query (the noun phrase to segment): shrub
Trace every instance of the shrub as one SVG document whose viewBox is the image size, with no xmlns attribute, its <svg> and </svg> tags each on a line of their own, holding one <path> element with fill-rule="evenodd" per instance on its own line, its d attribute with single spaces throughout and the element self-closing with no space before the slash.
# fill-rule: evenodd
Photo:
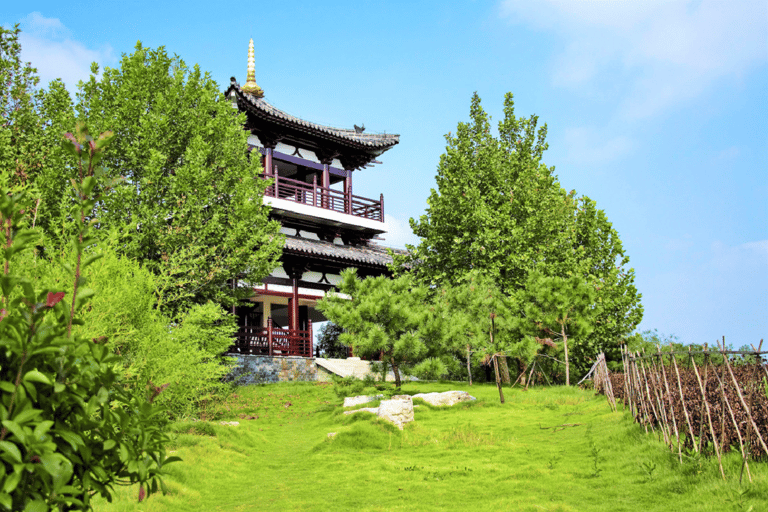
<svg viewBox="0 0 768 512">
<path fill-rule="evenodd" d="M 195 305 L 182 315 L 180 323 L 175 323 L 157 310 L 156 277 L 147 269 L 134 260 L 120 256 L 109 244 L 99 247 L 91 247 L 86 253 L 89 258 L 97 258 L 83 273 L 81 280 L 95 293 L 79 317 L 82 323 L 73 327 L 73 332 L 87 339 L 103 338 L 109 350 L 120 356 L 115 369 L 143 389 L 149 381 L 158 385 L 169 383 L 168 389 L 156 398 L 174 418 L 195 415 L 200 404 L 225 395 L 229 387 L 221 381 L 230 366 L 219 356 L 232 344 L 231 335 L 235 328 L 234 318 L 216 304 Z M 63 291 L 70 297 L 73 289 L 68 270 L 53 259 L 24 257 L 18 259 L 43 287 Z M 69 250 L 62 255 L 61 259 L 73 259 Z"/>
<path fill-rule="evenodd" d="M 12 510 L 91 510 L 90 499 L 96 492 L 110 500 L 114 483 L 140 483 L 140 498 L 164 486 L 161 476 L 164 465 L 178 459 L 166 457 L 164 446 L 168 439 L 163 429 L 167 420 L 164 411 L 151 402 L 163 389 L 153 387 L 149 393 L 132 393 L 136 386 L 126 385 L 115 370 L 120 361 L 99 337 L 91 340 L 71 331 L 71 325 L 82 323 L 73 316 L 87 301 L 92 292 L 82 289 L 80 294 L 37 288 L 33 280 L 12 273 L 11 262 L 15 255 L 29 254 L 36 237 L 25 225 L 26 219 L 18 206 L 25 199 L 2 188 L 0 192 L 0 213 L 4 266 L 0 284 L 3 307 L 0 311 L 0 413 L 3 427 L 0 431 L 0 506 Z M 78 185 L 78 202 L 73 210 L 75 218 L 88 205 L 95 182 L 92 176 L 94 157 L 106 143 L 104 136 L 83 149 L 87 132 L 80 130 L 76 152 L 88 165 L 88 174 Z M 82 257 L 84 247 L 90 242 L 87 225 L 81 223 L 73 246 L 77 255 L 74 284 L 81 285 L 80 269 L 88 266 L 94 259 Z"/>
</svg>

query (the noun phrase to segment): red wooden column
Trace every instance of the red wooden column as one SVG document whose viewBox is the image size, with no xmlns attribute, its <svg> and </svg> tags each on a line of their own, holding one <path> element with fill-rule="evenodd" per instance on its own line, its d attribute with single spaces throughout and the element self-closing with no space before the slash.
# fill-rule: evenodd
<svg viewBox="0 0 768 512">
<path fill-rule="evenodd" d="M 313 335 L 312 322 L 310 318 L 308 321 L 307 331 L 308 341 L 309 342 L 308 351 L 307 357 L 313 357 L 314 353 L 313 348 Z"/>
<path fill-rule="evenodd" d="M 297 331 L 300 329 L 299 320 L 299 309 L 298 286 L 298 278 L 292 276 L 292 295 L 289 299 L 289 351 L 292 352 L 295 347 Z"/>
<path fill-rule="evenodd" d="M 380 194 L 380 219 L 378 219 L 382 222 L 384 222 L 385 218 L 384 217 L 384 203 L 383 194 L 384 193 Z"/>
<path fill-rule="evenodd" d="M 352 214 L 352 170 L 346 170 L 346 176 L 344 184 L 345 188 L 344 193 L 345 191 L 346 206 L 345 210 L 347 214 Z"/>
<path fill-rule="evenodd" d="M 267 176 L 271 175 L 272 171 L 273 148 L 266 148 L 265 161 L 264 166 L 265 172 Z"/>
<path fill-rule="evenodd" d="M 323 164 L 322 183 L 323 188 L 322 193 L 322 204 L 323 208 L 330 208 L 329 199 L 329 195 L 327 189 L 331 188 L 330 187 L 330 175 L 329 166 L 328 162 Z"/>
</svg>

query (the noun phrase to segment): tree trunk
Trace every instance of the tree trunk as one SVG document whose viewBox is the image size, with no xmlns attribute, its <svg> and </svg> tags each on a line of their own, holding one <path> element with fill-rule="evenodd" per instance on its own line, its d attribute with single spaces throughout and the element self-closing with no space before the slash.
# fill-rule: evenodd
<svg viewBox="0 0 768 512">
<path fill-rule="evenodd" d="M 467 367 L 469 383 L 470 387 L 472 384 L 471 363 L 471 358 L 470 360 L 471 353 L 471 349 L 469 343 L 467 346 Z"/>
<path fill-rule="evenodd" d="M 505 403 L 500 376 L 499 371 L 498 358 L 495 354 L 493 357 L 494 367 L 496 379 L 497 386 L 499 393 L 500 399 L 500 403 Z"/>
<path fill-rule="evenodd" d="M 511 384 L 511 380 L 509 370 L 508 364 L 506 356 L 501 356 L 500 358 L 499 365 L 502 383 L 505 384 Z"/>
<path fill-rule="evenodd" d="M 497 359 L 496 353 L 491 359 L 493 359 L 495 375 L 497 386 L 499 392 L 500 398 L 500 403 L 504 404 L 504 397 L 501 384 Z M 490 320 L 491 318 L 491 325 L 489 333 L 490 341 L 490 346 L 494 348 L 494 337 L 495 321 L 494 323 L 495 314 L 491 312 Z"/>
<path fill-rule="evenodd" d="M 561 324 L 561 335 L 563 339 L 564 345 L 565 366 L 566 372 L 566 386 L 570 386 L 569 371 L 569 361 L 568 350 L 567 337 L 565 331 L 564 324 Z"/>
<path fill-rule="evenodd" d="M 401 386 L 401 379 L 400 377 L 398 365 L 395 363 L 394 358 L 390 358 L 390 363 L 392 367 L 394 376 L 395 378 L 395 385 L 398 390 Z"/>
<path fill-rule="evenodd" d="M 517 362 L 518 370 L 518 380 L 520 380 L 521 386 L 525 386 L 526 382 L 525 373 L 528 367 L 521 358 L 516 358 Z"/>
</svg>

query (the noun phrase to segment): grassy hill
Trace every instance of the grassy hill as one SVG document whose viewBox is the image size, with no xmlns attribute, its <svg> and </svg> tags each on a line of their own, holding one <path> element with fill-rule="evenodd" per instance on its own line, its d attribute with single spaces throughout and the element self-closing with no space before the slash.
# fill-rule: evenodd
<svg viewBox="0 0 768 512">
<path fill-rule="evenodd" d="M 603 396 L 572 388 L 505 389 L 507 403 L 501 406 L 495 386 L 454 383 L 406 383 L 402 390 L 407 394 L 455 389 L 467 390 L 479 400 L 447 408 L 434 408 L 423 403 L 415 411 L 415 420 L 402 431 L 368 414 L 341 415 L 341 402 L 329 384 L 309 383 L 283 384 L 240 388 L 225 404 L 210 412 L 210 421 L 173 424 L 174 452 L 185 460 L 169 466 L 168 496 L 155 495 L 137 504 L 138 488 L 120 488 L 116 502 L 96 505 L 99 512 L 130 511 L 370 510 L 437 511 L 447 510 L 498 511 L 676 511 L 768 510 L 768 469 L 765 463 L 752 462 L 754 483 L 739 485 L 740 458 L 734 453 L 724 460 L 728 481 L 721 480 L 715 458 L 685 457 L 683 466 L 653 434 L 647 434 L 623 412 L 612 413 Z M 223 420 L 240 422 L 238 426 L 224 425 Z"/>
</svg>

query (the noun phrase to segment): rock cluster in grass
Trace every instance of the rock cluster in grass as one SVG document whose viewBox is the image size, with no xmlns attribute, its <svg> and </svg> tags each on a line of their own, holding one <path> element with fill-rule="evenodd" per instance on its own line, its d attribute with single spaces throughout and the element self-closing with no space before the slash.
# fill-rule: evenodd
<svg viewBox="0 0 768 512">
<path fill-rule="evenodd" d="M 452 406 L 458 403 L 474 400 L 476 399 L 464 391 L 448 391 L 440 393 L 438 392 L 415 394 L 412 398 L 418 398 L 422 399 L 429 404 L 435 406 Z"/>
<path fill-rule="evenodd" d="M 403 425 L 414 420 L 414 411 L 413 398 L 421 398 L 431 405 L 440 406 L 451 406 L 462 402 L 476 399 L 464 391 L 449 391 L 442 393 L 417 394 L 412 397 L 408 395 L 397 395 L 388 400 L 381 400 L 379 407 L 362 408 L 350 411 L 345 411 L 344 414 L 352 414 L 360 412 L 368 412 L 376 415 L 392 423 L 402 431 Z M 382 395 L 347 397 L 344 402 L 345 408 L 370 402 L 382 398 Z"/>
<path fill-rule="evenodd" d="M 392 423 L 402 431 L 404 424 L 413 421 L 414 417 L 412 400 L 410 396 L 402 395 L 397 398 L 381 401 L 379 407 L 363 408 L 350 411 L 345 411 L 344 414 L 352 414 L 360 412 L 368 412 L 376 415 Z M 365 403 L 373 400 L 366 400 L 358 403 Z M 370 398 L 368 397 L 353 397 L 356 398 Z"/>
<path fill-rule="evenodd" d="M 368 396 L 364 395 L 352 397 L 345 397 L 343 406 L 344 408 L 351 407 L 381 399 L 384 397 L 380 394 L 378 395 Z"/>
</svg>

